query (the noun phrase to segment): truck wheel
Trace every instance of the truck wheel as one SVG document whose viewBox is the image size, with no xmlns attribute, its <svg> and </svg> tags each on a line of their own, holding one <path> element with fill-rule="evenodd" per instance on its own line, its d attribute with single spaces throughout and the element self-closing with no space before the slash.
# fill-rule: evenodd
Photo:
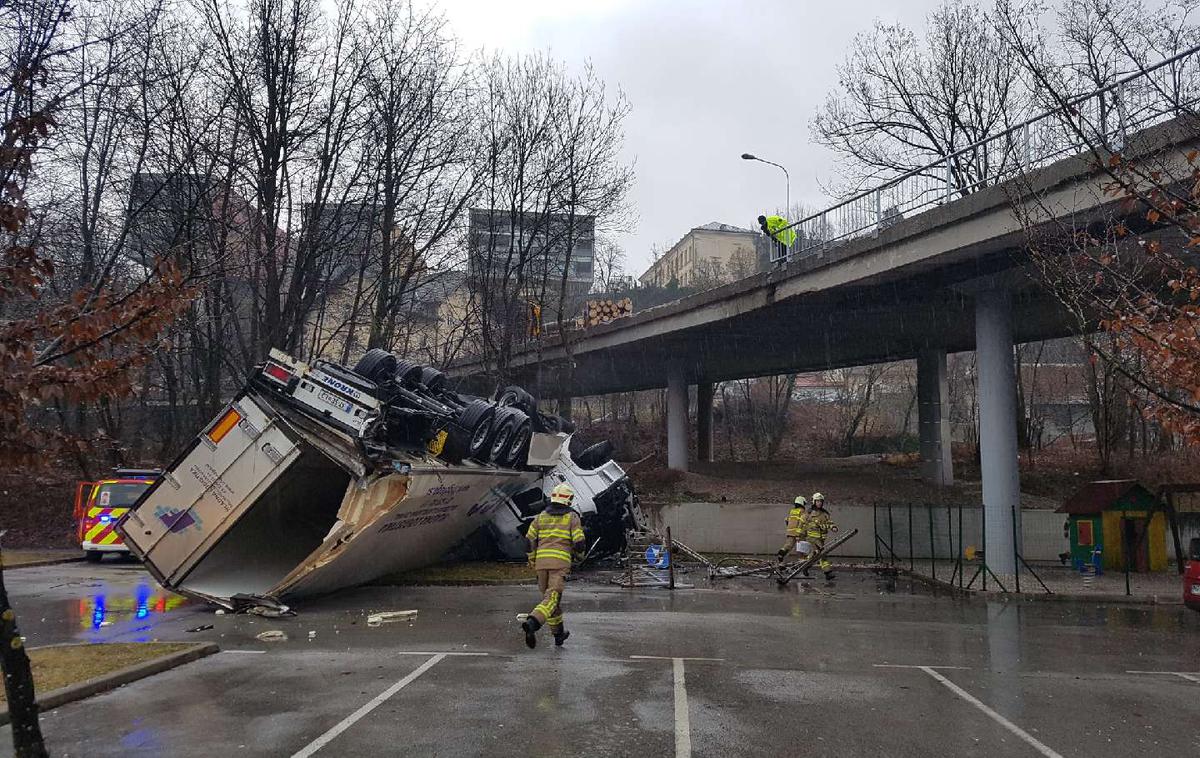
<svg viewBox="0 0 1200 758">
<path fill-rule="evenodd" d="M 490 450 L 488 457 L 491 462 L 499 466 L 504 466 L 512 439 L 518 425 L 518 420 L 516 415 L 521 412 L 511 408 L 499 408 L 493 420 L 493 429 Z"/>
<path fill-rule="evenodd" d="M 457 463 L 468 457 L 486 460 L 493 416 L 496 407 L 484 401 L 473 401 L 447 429 L 447 438 L 441 457 L 453 463 Z"/>
<path fill-rule="evenodd" d="M 103 552 L 96 550 L 85 551 L 85 560 L 90 563 L 100 563 L 103 557 Z"/>
<path fill-rule="evenodd" d="M 437 369 L 432 367 L 424 367 L 421 376 L 421 383 L 432 392 L 439 392 L 445 389 L 447 384 L 447 379 L 444 373 Z"/>
<path fill-rule="evenodd" d="M 613 445 L 608 441 L 602 441 L 586 448 L 577 455 L 572 456 L 576 464 L 584 469 L 595 469 L 612 459 Z"/>
<path fill-rule="evenodd" d="M 394 354 L 379 348 L 373 348 L 363 355 L 354 366 L 353 371 L 358 374 L 378 383 L 383 383 L 392 379 L 396 371 L 398 361 Z"/>
<path fill-rule="evenodd" d="M 405 359 L 397 362 L 394 377 L 395 382 L 407 387 L 412 387 L 420 382 L 425 366 L 415 361 Z"/>
<path fill-rule="evenodd" d="M 504 465 L 509 468 L 519 468 L 525 465 L 527 458 L 533 431 L 532 426 L 532 421 L 522 413 L 518 418 L 518 422 L 504 460 Z"/>
<path fill-rule="evenodd" d="M 497 395 L 497 404 L 501 406 L 518 408 L 523 411 L 526 415 L 532 416 L 535 412 L 536 408 L 536 401 L 530 393 L 518 386 L 512 385 L 504 388 Z"/>
</svg>

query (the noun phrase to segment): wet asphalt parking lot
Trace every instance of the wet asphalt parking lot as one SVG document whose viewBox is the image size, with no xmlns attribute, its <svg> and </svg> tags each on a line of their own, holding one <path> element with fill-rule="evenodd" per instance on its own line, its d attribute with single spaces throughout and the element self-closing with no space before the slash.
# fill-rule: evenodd
<svg viewBox="0 0 1200 758">
<path fill-rule="evenodd" d="M 622 589 L 588 577 L 568 584 L 565 607 L 572 636 L 564 649 L 556 649 L 547 635 L 533 652 L 524 647 L 515 616 L 535 604 L 532 587 L 366 587 L 302 605 L 293 619 L 222 615 L 167 595 L 135 564 L 100 565 L 70 564 L 5 572 L 29 646 L 67 641 L 198 640 L 218 642 L 222 653 L 43 715 L 43 728 L 55 756 L 372 755 L 489 756 L 766 756 L 812 753 L 828 756 L 1103 756 L 1200 754 L 1200 614 L 1175 606 L 1148 607 L 1054 602 L 1003 603 L 934 596 L 924 589 L 866 574 L 842 573 L 834 585 L 777 589 L 768 579 L 712 589 L 698 575 L 691 590 Z M 416 621 L 367 627 L 367 612 L 418 609 Z M 283 630 L 289 639 L 268 644 L 255 638 L 266 630 Z M 8 755 L 12 738 L 0 728 L 0 755 Z"/>
</svg>

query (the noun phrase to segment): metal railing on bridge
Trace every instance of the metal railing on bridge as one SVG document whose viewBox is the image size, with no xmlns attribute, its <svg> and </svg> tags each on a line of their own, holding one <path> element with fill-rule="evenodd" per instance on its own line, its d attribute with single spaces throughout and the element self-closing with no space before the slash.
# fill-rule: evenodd
<svg viewBox="0 0 1200 758">
<path fill-rule="evenodd" d="M 1060 105 L 986 139 L 956 151 L 788 225 L 797 235 L 792 247 L 775 246 L 776 262 L 785 257 L 789 260 L 816 255 L 854 238 L 874 235 L 893 224 L 1069 156 L 1093 150 L 1119 153 L 1132 133 L 1183 115 L 1200 99 L 1200 46 L 1196 46 L 1087 94 L 1067 99 Z"/>
</svg>

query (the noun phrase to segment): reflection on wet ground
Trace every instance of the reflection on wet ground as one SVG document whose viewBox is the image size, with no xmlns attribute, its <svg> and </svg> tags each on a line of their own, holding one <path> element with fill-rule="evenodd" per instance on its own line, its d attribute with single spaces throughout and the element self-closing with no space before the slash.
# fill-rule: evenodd
<svg viewBox="0 0 1200 758">
<path fill-rule="evenodd" d="M 32 646 L 74 641 L 97 642 L 138 642 L 159 639 L 161 625 L 171 612 L 189 605 L 187 599 L 165 590 L 139 565 L 111 563 L 98 566 L 74 563 L 6 571 L 6 580 L 22 632 Z"/>
</svg>

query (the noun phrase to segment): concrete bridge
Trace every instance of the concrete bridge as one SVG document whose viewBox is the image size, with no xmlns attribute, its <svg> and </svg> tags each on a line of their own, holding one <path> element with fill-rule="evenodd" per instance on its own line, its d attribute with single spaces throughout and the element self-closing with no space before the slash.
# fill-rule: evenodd
<svg viewBox="0 0 1200 758">
<path fill-rule="evenodd" d="M 1024 250 L 1027 232 L 1014 209 L 1021 208 L 1045 225 L 1080 227 L 1129 213 L 1102 190 L 1108 179 L 1091 152 L 1024 169 L 1016 177 L 837 244 L 815 248 L 779 268 L 596 328 L 551 335 L 512 356 L 509 372 L 545 397 L 559 398 L 667 387 L 669 467 L 687 469 L 689 385 L 697 385 L 698 456 L 711 460 L 713 382 L 916 358 L 918 374 L 918 404 L 923 476 L 940 485 L 953 481 L 946 384 L 946 353 L 975 350 L 987 546 L 997 573 L 1013 574 L 1013 518 L 1019 519 L 1019 494 L 1014 344 L 1093 330 L 1096 325 L 1079 321 L 1039 281 Z M 1195 124 L 1176 117 L 1124 139 L 1124 154 L 1185 165 L 1183 156 L 1197 140 Z M 450 369 L 461 378 L 485 375 L 489 367 L 478 361 L 463 361 Z M 1132 227 L 1145 210 L 1134 209 Z"/>
</svg>

